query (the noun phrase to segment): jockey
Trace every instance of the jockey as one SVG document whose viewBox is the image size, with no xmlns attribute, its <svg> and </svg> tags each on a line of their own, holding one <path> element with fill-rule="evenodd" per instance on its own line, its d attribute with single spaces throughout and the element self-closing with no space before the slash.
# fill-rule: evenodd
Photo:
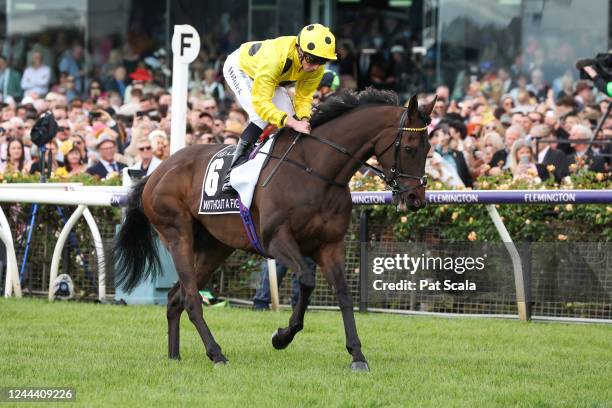
<svg viewBox="0 0 612 408">
<path fill-rule="evenodd" d="M 224 180 L 223 191 L 227 193 L 234 190 L 229 182 L 231 170 L 247 161 L 255 143 L 265 127 L 270 124 L 280 127 L 288 126 L 299 132 L 308 134 L 310 130 L 309 119 L 311 115 L 313 96 L 323 76 L 325 63 L 330 60 L 336 60 L 335 45 L 335 37 L 327 27 L 319 24 L 310 24 L 302 29 L 297 36 L 285 36 L 269 40 L 243 43 L 240 48 L 228 56 L 223 68 L 224 77 L 243 109 L 249 114 L 250 122 L 242 134 L 234 155 L 230 170 Z M 293 103 L 285 86 L 295 85 L 295 95 Z"/>
</svg>

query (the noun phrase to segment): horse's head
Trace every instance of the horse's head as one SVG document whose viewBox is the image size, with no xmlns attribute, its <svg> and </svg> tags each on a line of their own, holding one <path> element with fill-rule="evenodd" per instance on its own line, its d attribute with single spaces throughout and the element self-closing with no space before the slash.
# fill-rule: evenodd
<svg viewBox="0 0 612 408">
<path fill-rule="evenodd" d="M 416 95 L 410 99 L 407 108 L 402 108 L 401 115 L 396 126 L 375 142 L 375 153 L 385 172 L 386 180 L 394 192 L 394 200 L 398 200 L 400 208 L 404 210 L 408 208 L 415 210 L 426 206 L 425 190 L 427 182 L 425 174 L 425 163 L 430 147 L 428 140 L 427 126 L 430 122 L 430 116 L 435 104 L 435 100 L 419 109 Z"/>
</svg>

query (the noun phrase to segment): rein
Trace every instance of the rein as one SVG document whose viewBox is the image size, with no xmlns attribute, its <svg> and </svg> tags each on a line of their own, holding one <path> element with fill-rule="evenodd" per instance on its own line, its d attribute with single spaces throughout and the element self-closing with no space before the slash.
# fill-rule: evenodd
<svg viewBox="0 0 612 408">
<path fill-rule="evenodd" d="M 396 171 L 400 166 L 400 158 L 399 154 L 401 146 L 401 140 L 404 132 L 421 132 L 427 130 L 427 126 L 416 128 L 405 126 L 408 116 L 408 112 L 406 109 L 401 116 L 397 134 L 393 141 L 377 156 L 380 157 L 385 153 L 394 145 L 394 165 L 390 170 L 391 176 L 387 177 L 383 170 L 363 161 L 356 157 L 346 148 L 330 140 L 315 135 L 298 133 L 296 136 L 292 145 L 303 136 L 311 138 L 318 142 L 326 145 L 358 162 L 363 166 L 366 167 L 382 179 L 385 184 L 391 188 L 394 196 L 414 189 L 415 188 L 427 186 L 427 180 L 426 176 L 418 176 Z M 349 183 L 341 183 L 324 175 L 305 165 L 288 158 L 286 152 L 282 157 L 276 156 L 270 153 L 261 153 L 275 159 L 280 160 L 279 164 L 285 162 L 294 165 L 309 174 L 319 178 L 331 185 L 338 187 L 344 187 Z M 419 180 L 419 184 L 415 187 L 405 188 L 399 185 L 397 180 L 401 178 L 409 178 Z M 269 177 L 270 180 L 274 172 Z"/>
</svg>

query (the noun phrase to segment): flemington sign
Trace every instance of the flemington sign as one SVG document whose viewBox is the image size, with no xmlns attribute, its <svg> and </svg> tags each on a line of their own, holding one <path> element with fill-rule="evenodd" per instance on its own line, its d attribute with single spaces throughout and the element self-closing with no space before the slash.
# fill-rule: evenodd
<svg viewBox="0 0 612 408">
<path fill-rule="evenodd" d="M 593 204 L 608 204 L 612 202 L 612 191 L 604 190 L 462 190 L 460 191 L 426 191 L 426 199 L 429 204 L 535 204 L 560 203 Z M 392 195 L 390 191 L 380 192 L 352 192 L 353 204 L 358 205 L 392 204 Z"/>
</svg>

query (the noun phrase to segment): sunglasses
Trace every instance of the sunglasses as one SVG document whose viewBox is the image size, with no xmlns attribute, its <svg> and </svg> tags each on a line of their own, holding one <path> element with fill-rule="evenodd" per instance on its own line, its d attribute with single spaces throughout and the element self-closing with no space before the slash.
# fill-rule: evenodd
<svg viewBox="0 0 612 408">
<path fill-rule="evenodd" d="M 72 143 L 76 146 L 78 146 L 82 145 L 82 142 L 81 141 L 75 141 Z"/>
<path fill-rule="evenodd" d="M 60 132 L 63 132 L 67 130 L 67 127 L 60 126 L 59 125 L 57 129 L 59 133 Z"/>
<path fill-rule="evenodd" d="M 324 65 L 327 61 L 327 59 L 316 56 L 311 54 L 305 53 L 304 54 L 304 58 L 307 63 L 311 64 L 320 65 Z"/>
<path fill-rule="evenodd" d="M 147 147 L 142 147 L 138 148 L 138 150 L 143 152 L 145 151 L 149 151 L 153 148 L 150 146 L 145 146 Z"/>
</svg>

